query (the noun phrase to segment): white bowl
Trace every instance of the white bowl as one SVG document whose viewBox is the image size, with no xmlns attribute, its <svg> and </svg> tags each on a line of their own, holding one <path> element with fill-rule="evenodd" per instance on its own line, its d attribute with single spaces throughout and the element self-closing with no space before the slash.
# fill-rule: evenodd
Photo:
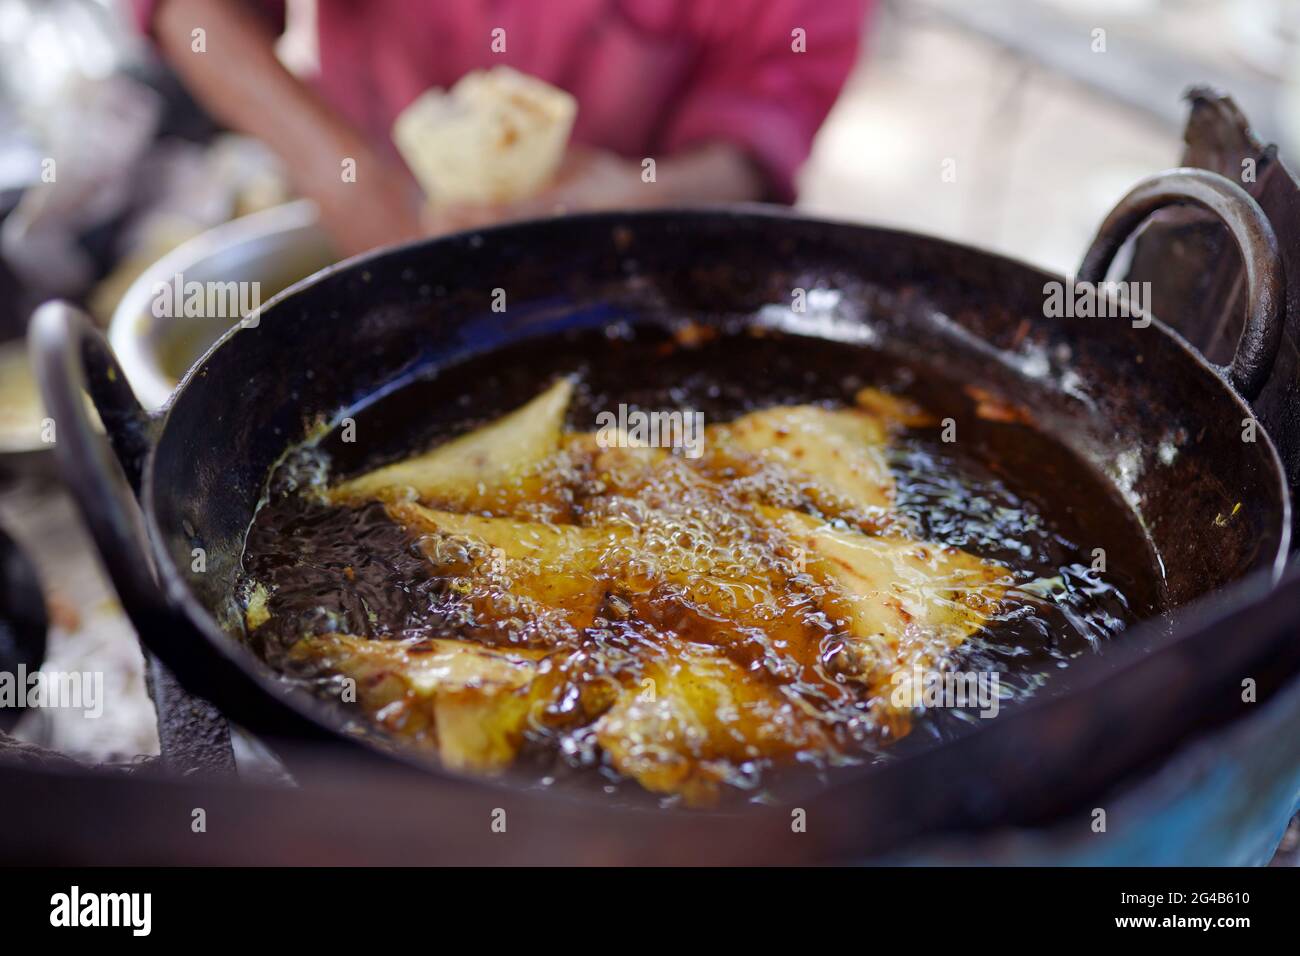
<svg viewBox="0 0 1300 956">
<path fill-rule="evenodd" d="M 131 284 L 112 316 L 107 335 L 127 378 L 140 401 L 151 411 L 167 403 L 179 380 L 217 338 L 240 320 L 240 316 L 159 317 L 154 308 L 159 283 L 172 284 L 178 274 L 185 283 L 258 283 L 259 298 L 263 302 L 282 289 L 332 263 L 338 258 L 321 228 L 315 203 L 299 200 L 227 222 L 190 239 L 154 263 Z"/>
</svg>

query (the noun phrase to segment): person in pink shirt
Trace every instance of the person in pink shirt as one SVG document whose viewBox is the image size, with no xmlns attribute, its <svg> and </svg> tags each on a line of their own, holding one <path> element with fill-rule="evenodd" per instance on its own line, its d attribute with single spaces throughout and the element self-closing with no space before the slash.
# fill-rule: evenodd
<svg viewBox="0 0 1300 956">
<path fill-rule="evenodd" d="M 285 69 L 274 54 L 274 40 L 284 26 L 284 0 L 134 0 L 140 21 L 194 95 L 225 124 L 263 139 L 283 158 L 298 191 L 318 202 L 324 223 L 343 251 L 354 252 L 421 234 L 529 215 L 582 209 L 671 205 L 706 201 L 793 200 L 795 174 L 854 63 L 868 0 L 315 0 L 321 73 L 308 84 Z M 416 192 L 390 141 L 393 119 L 429 86 L 451 87 L 466 72 L 504 64 L 570 91 L 579 104 L 571 147 L 559 174 L 542 194 L 509 208 L 443 208 L 433 223 L 421 220 Z M 345 156 L 356 160 L 356 182 L 343 183 L 339 166 Z M 641 181 L 644 157 L 656 159 L 655 183 Z"/>
</svg>

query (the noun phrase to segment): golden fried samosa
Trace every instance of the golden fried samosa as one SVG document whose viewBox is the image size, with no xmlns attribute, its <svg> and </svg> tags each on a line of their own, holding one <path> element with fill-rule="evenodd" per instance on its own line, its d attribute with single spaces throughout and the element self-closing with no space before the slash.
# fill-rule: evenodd
<svg viewBox="0 0 1300 956">
<path fill-rule="evenodd" d="M 884 418 L 861 409 L 827 409 L 811 405 L 767 408 L 707 429 L 704 467 L 714 474 L 733 474 L 752 478 L 756 497 L 771 505 L 786 507 L 810 505 L 825 515 L 851 517 L 871 528 L 888 526 L 894 499 L 894 480 L 885 455 L 889 429 Z"/>
<path fill-rule="evenodd" d="M 834 591 L 823 600 L 829 613 L 848 621 L 849 639 L 835 670 L 866 685 L 873 696 L 887 701 L 890 697 L 909 696 L 908 688 L 916 673 L 930 673 L 943 667 L 955 651 L 994 614 L 1013 579 L 1007 568 L 952 547 L 902 538 L 866 535 L 854 530 L 840 529 L 802 513 L 765 509 L 765 513 L 789 534 L 792 545 L 805 553 L 808 572 L 830 584 Z"/>
<path fill-rule="evenodd" d="M 477 508 L 479 503 L 498 492 L 522 485 L 537 466 L 560 448 L 564 418 L 572 395 L 573 383 L 563 378 L 523 406 L 485 426 L 437 446 L 427 452 L 378 469 L 342 483 L 329 491 L 328 498 L 335 503 L 357 503 L 372 499 L 395 501 L 412 498 L 446 507 Z M 530 489 L 518 487 L 520 495 Z"/>
<path fill-rule="evenodd" d="M 759 759 L 782 759 L 800 751 L 821 751 L 829 746 L 827 735 L 814 717 L 793 701 L 766 674 L 740 666 L 716 648 L 690 643 L 658 634 L 655 654 L 646 662 L 643 681 L 628 686 L 594 725 L 597 739 L 614 768 L 654 793 L 681 794 L 687 805 L 708 805 L 716 800 L 721 783 L 743 783 L 743 765 Z"/>
<path fill-rule="evenodd" d="M 358 704 L 388 732 L 418 746 L 434 748 L 447 767 L 495 773 L 507 767 L 515 757 L 532 704 L 545 687 L 535 680 L 544 651 L 490 647 L 466 641 L 433 639 L 416 642 L 370 640 L 339 633 L 302 638 L 291 650 L 291 658 L 314 663 L 355 681 Z"/>
</svg>

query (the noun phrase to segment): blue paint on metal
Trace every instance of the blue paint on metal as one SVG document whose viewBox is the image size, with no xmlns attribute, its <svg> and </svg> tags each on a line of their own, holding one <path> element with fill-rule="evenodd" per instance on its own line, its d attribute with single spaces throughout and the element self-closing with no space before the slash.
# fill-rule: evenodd
<svg viewBox="0 0 1300 956">
<path fill-rule="evenodd" d="M 938 838 L 918 845 L 914 850 L 873 862 L 914 865 L 973 864 L 1110 866 L 1263 865 L 1273 856 L 1292 816 L 1300 809 L 1300 680 L 1294 680 L 1268 699 L 1259 701 L 1257 714 L 1189 742 L 1152 773 L 1118 788 L 1113 795 L 1045 829 L 1009 830 Z M 1106 832 L 1094 832 L 1094 809 L 1105 809 Z"/>
</svg>

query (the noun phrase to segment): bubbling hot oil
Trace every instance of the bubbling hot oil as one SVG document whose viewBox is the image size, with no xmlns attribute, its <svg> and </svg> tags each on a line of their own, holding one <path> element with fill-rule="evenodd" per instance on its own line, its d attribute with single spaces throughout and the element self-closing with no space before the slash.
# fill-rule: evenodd
<svg viewBox="0 0 1300 956">
<path fill-rule="evenodd" d="M 690 343 L 651 331 L 633 336 L 572 335 L 543 350 L 535 344 L 469 362 L 407 386 L 355 415 L 357 431 L 384 440 L 350 444 L 335 435 L 291 453 L 272 477 L 245 544 L 244 587 L 269 593 L 270 619 L 249 636 L 258 652 L 290 679 L 337 700 L 340 675 L 292 658 L 289 651 L 304 634 L 338 633 L 414 643 L 433 637 L 467 638 L 493 646 L 571 649 L 558 663 L 560 690 L 529 721 L 516 771 L 535 786 L 598 786 L 631 799 L 636 791 L 604 761 L 589 715 L 608 707 L 618 687 L 637 681 L 656 640 L 725 647 L 726 656 L 818 714 L 836 746 L 732 761 L 722 781 L 742 797 L 762 800 L 782 776 L 775 764 L 824 778 L 840 765 L 870 762 L 960 734 L 977 718 L 978 707 L 926 709 L 901 744 L 882 739 L 864 715 L 862 696 L 823 665 L 838 624 L 825 612 L 822 590 L 744 516 L 753 487 L 700 484 L 688 464 L 676 459 L 633 495 L 608 494 L 579 463 L 559 456 L 547 474 L 547 489 L 513 515 L 543 522 L 579 521 L 626 528 L 635 535 L 601 558 L 619 567 L 626 586 L 608 593 L 592 626 L 566 634 L 564 622 L 533 615 L 507 575 L 475 572 L 493 557 L 472 537 L 421 539 L 395 524 L 378 503 L 348 509 L 322 504 L 317 493 L 329 475 L 352 474 L 431 444 L 522 403 L 555 374 L 576 374 L 581 386 L 568 422 L 573 431 L 591 431 L 598 411 L 619 407 L 699 410 L 714 424 L 766 406 L 808 403 L 843 406 L 865 384 L 906 392 L 933 409 L 956 416 L 963 441 L 948 443 L 932 428 L 913 429 L 892 440 L 888 454 L 896 485 L 895 509 L 916 528 L 916 536 L 997 562 L 1012 571 L 1017 584 L 982 628 L 954 654 L 954 670 L 998 675 L 1001 710 L 1065 683 L 1062 672 L 1079 655 L 1100 650 L 1128 625 L 1163 608 L 1154 562 L 1133 520 L 1102 484 L 1060 447 L 1023 424 L 981 421 L 961 400 L 961 388 L 865 349 L 784 335 L 736 336 Z M 711 597 L 745 612 L 722 623 L 693 611 L 662 581 L 728 566 L 760 570 L 759 579 L 722 583 L 731 590 Z M 1061 470 L 1073 476 L 1062 499 Z M 614 476 L 614 486 L 629 484 L 633 476 Z M 790 489 L 767 488 L 778 499 Z M 356 731 L 374 733 L 363 719 Z"/>
</svg>

